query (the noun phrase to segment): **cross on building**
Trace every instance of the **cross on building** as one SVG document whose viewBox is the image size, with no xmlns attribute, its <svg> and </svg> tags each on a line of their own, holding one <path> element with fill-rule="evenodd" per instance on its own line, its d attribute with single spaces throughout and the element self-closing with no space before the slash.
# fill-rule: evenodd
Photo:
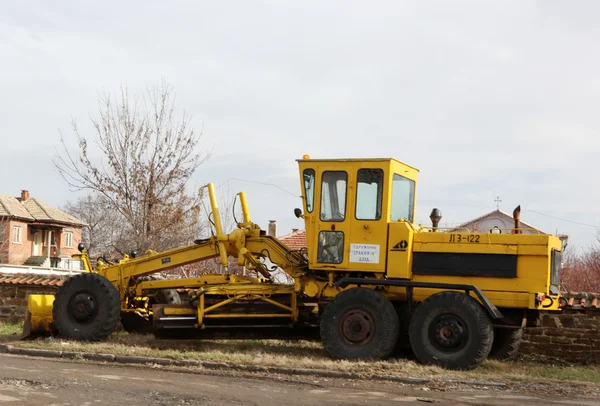
<svg viewBox="0 0 600 406">
<path fill-rule="evenodd" d="M 497 210 L 499 210 L 499 205 L 502 200 L 501 200 L 498 195 L 495 200 L 493 201 L 495 201 L 497 206 Z"/>
</svg>

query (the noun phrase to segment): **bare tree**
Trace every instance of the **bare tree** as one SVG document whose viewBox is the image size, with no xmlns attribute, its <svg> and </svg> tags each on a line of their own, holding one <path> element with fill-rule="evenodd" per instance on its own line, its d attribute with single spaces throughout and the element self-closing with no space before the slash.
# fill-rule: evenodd
<svg viewBox="0 0 600 406">
<path fill-rule="evenodd" d="M 130 98 L 127 88 L 122 88 L 118 98 L 112 98 L 108 95 L 100 96 L 98 116 L 91 118 L 92 129 L 90 133 L 82 130 L 74 120 L 72 126 L 77 148 L 76 154 L 69 149 L 69 145 L 61 134 L 62 151 L 54 158 L 54 163 L 63 178 L 73 190 L 87 190 L 102 195 L 109 206 L 120 215 L 122 238 L 117 250 L 124 251 L 131 249 L 145 250 L 149 249 L 162 250 L 190 242 L 198 225 L 200 207 L 198 193 L 189 193 L 186 187 L 192 175 L 208 155 L 199 153 L 197 148 L 200 137 L 191 126 L 189 116 L 175 109 L 175 98 L 171 89 L 164 81 L 147 92 L 141 100 Z"/>
<path fill-rule="evenodd" d="M 78 218 L 88 225 L 82 231 L 82 241 L 89 253 L 93 256 L 100 254 L 111 254 L 115 251 L 120 252 L 127 247 L 122 247 L 122 242 L 125 238 L 127 234 L 123 228 L 120 214 L 112 207 L 112 203 L 104 195 L 97 193 L 93 193 L 80 198 L 75 201 L 69 201 L 62 209 L 66 212 Z"/>
<path fill-rule="evenodd" d="M 567 291 L 592 292 L 600 292 L 600 231 L 597 231 L 596 242 L 591 246 L 580 254 L 569 248 L 566 249 L 563 255 L 563 268 L 561 274 L 561 287 Z"/>
</svg>

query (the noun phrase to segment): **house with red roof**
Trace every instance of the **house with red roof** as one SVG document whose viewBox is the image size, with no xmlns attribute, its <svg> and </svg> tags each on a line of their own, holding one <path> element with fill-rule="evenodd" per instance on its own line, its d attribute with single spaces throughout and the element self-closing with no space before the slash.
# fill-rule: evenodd
<svg viewBox="0 0 600 406">
<path fill-rule="evenodd" d="M 78 253 L 77 246 L 82 240 L 82 229 L 87 225 L 80 220 L 31 196 L 27 190 L 23 190 L 19 197 L 0 195 L 0 263 L 4 264 L 37 266 L 59 268 L 79 269 L 79 262 L 72 261 L 71 255 Z"/>
</svg>

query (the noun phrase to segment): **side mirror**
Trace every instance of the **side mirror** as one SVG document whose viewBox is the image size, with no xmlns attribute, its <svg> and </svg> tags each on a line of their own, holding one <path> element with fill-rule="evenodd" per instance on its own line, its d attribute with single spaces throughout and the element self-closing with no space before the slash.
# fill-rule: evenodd
<svg viewBox="0 0 600 406">
<path fill-rule="evenodd" d="M 137 256 L 137 252 L 138 251 L 134 250 L 130 252 L 130 257 L 132 258 L 136 258 Z"/>
<path fill-rule="evenodd" d="M 77 248 L 78 248 L 79 251 L 83 253 L 84 252 L 86 248 L 84 244 L 83 243 L 79 243 Z"/>
<path fill-rule="evenodd" d="M 294 210 L 294 214 L 297 218 L 301 218 L 302 216 L 302 210 L 299 208 L 295 208 Z"/>
</svg>

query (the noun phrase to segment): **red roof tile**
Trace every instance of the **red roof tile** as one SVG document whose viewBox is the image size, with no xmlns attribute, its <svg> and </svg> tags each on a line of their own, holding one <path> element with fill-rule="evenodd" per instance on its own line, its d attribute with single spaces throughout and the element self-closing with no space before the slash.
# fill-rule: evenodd
<svg viewBox="0 0 600 406">
<path fill-rule="evenodd" d="M 293 250 L 299 250 L 307 247 L 306 232 L 305 230 L 294 230 L 292 233 L 279 237 L 280 241 Z"/>
<path fill-rule="evenodd" d="M 563 299 L 561 302 L 561 307 L 567 309 L 579 310 L 580 309 L 589 309 L 600 310 L 600 293 L 582 292 L 562 292 Z"/>
<path fill-rule="evenodd" d="M 51 275 L 29 274 L 0 273 L 0 285 L 20 285 L 37 286 L 58 287 L 62 285 L 64 281 L 68 276 L 66 275 Z"/>
</svg>

